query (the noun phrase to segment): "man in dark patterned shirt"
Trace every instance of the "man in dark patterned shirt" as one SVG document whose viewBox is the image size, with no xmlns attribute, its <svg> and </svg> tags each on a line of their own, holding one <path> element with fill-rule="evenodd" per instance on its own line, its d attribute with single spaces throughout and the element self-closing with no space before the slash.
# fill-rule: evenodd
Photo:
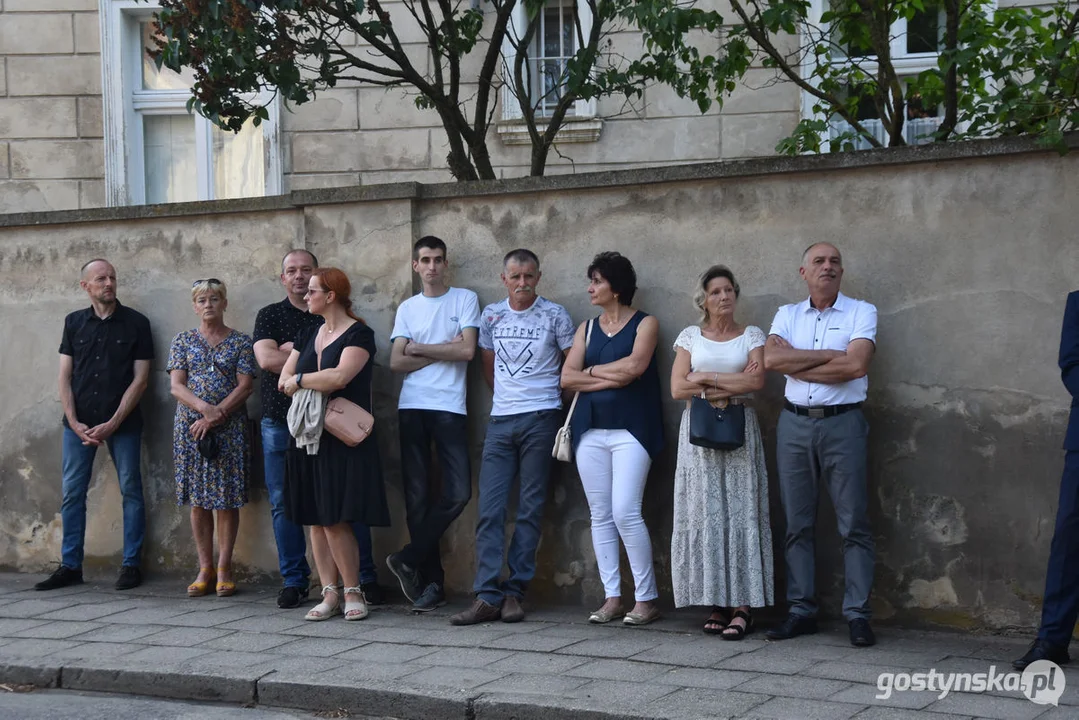
<svg viewBox="0 0 1079 720">
<path fill-rule="evenodd" d="M 277 389 L 280 372 L 293 349 L 294 338 L 302 328 L 322 325 L 322 317 L 308 313 L 304 298 L 312 272 L 317 266 L 317 258 L 306 249 L 291 250 L 283 259 L 280 279 L 287 293 L 285 300 L 263 307 L 257 315 L 253 336 L 256 359 L 263 372 L 261 376 L 261 394 L 263 413 L 261 424 L 265 479 L 272 511 L 272 521 L 279 558 L 279 566 L 284 585 L 278 596 L 278 607 L 295 608 L 308 598 L 310 568 L 306 558 L 306 540 L 303 527 L 294 524 L 285 516 L 284 499 L 285 454 L 293 441 L 286 423 L 290 399 Z M 383 602 L 373 557 L 370 528 L 357 522 L 353 527 L 359 544 L 361 585 L 369 604 L 376 605 Z M 336 584 L 336 578 L 319 578 L 323 584 Z"/>
</svg>

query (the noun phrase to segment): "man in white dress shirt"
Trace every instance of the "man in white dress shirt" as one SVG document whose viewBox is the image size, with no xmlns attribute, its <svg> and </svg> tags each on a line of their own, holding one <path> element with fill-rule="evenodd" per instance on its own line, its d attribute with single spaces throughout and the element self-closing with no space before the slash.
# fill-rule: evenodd
<svg viewBox="0 0 1079 720">
<path fill-rule="evenodd" d="M 799 272 L 810 291 L 808 300 L 778 308 L 765 348 L 765 368 L 786 374 L 785 403 L 777 427 L 777 462 L 781 499 L 786 521 L 785 554 L 787 570 L 788 619 L 765 634 L 769 639 L 780 640 L 816 632 L 815 551 L 815 524 L 819 487 L 823 483 L 832 499 L 843 544 L 846 585 L 842 612 L 849 625 L 851 644 L 860 648 L 875 644 L 869 602 L 874 570 L 874 543 L 868 520 L 866 447 L 869 426 L 860 408 L 867 396 L 867 371 L 875 349 L 877 310 L 872 304 L 845 296 L 839 292 L 843 269 L 840 251 L 829 243 L 816 243 L 805 251 Z"/>
</svg>

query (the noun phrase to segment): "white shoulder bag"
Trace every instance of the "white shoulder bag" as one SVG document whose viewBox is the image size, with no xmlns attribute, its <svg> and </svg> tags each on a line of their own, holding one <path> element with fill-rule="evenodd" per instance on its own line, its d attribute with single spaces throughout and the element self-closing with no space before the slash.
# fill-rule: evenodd
<svg viewBox="0 0 1079 720">
<path fill-rule="evenodd" d="M 579 390 L 574 396 L 563 426 L 558 430 L 552 452 L 552 457 L 560 461 L 567 462 L 573 462 L 572 435 L 570 426 L 572 418 L 580 394 Z M 586 342 L 585 346 L 586 354 L 592 332 L 594 319 L 590 319 L 586 327 Z"/>
</svg>

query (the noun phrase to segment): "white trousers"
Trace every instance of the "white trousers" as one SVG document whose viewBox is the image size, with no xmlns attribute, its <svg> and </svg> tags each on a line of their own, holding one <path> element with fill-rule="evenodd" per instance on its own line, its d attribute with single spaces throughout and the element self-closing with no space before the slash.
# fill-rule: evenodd
<svg viewBox="0 0 1079 720">
<path fill-rule="evenodd" d="M 590 508 L 593 543 L 601 580 L 608 598 L 621 596 L 619 536 L 625 546 L 635 583 L 635 597 L 638 602 L 654 600 L 658 595 L 654 571 L 651 541 L 641 513 L 642 498 L 651 461 L 649 454 L 628 430 L 591 429 L 583 435 L 576 452 L 576 463 Z"/>
</svg>

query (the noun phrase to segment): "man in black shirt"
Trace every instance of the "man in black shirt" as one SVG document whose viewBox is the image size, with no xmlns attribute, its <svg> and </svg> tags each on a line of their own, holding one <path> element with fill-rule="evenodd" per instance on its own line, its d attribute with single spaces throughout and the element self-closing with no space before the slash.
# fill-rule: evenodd
<svg viewBox="0 0 1079 720">
<path fill-rule="evenodd" d="M 92 306 L 69 314 L 65 319 L 60 349 L 59 395 L 64 409 L 62 455 L 62 558 L 60 567 L 47 579 L 34 585 L 36 590 L 49 590 L 83 582 L 82 570 L 86 517 L 86 498 L 97 448 L 107 444 L 117 472 L 123 500 L 124 538 L 123 562 L 116 590 L 131 589 L 141 584 L 140 557 L 145 531 L 145 517 L 140 466 L 142 422 L 138 404 L 147 386 L 151 361 L 154 356 L 150 325 L 146 317 L 116 300 L 116 270 L 104 259 L 94 259 L 83 266 L 80 286 L 87 292 Z"/>
<path fill-rule="evenodd" d="M 264 475 L 272 511 L 272 521 L 279 558 L 279 566 L 284 586 L 279 593 L 277 603 L 280 608 L 295 608 L 308 598 L 310 568 L 306 558 L 306 540 L 303 527 L 294 524 L 285 516 L 284 501 L 285 453 L 294 443 L 286 422 L 291 400 L 277 389 L 280 372 L 293 349 L 293 340 L 302 328 L 322 325 L 323 317 L 308 313 L 304 298 L 312 272 L 317 266 L 317 259 L 308 250 L 291 250 L 283 259 L 280 279 L 288 295 L 284 300 L 264 307 L 258 312 L 253 335 L 256 360 L 264 371 L 261 375 L 261 393 L 263 412 L 261 427 L 264 461 Z M 376 605 L 383 602 L 373 557 L 370 529 L 361 523 L 355 523 L 353 527 L 359 545 L 361 586 L 369 604 Z M 336 578 L 319 578 L 323 584 L 336 584 Z"/>
</svg>

